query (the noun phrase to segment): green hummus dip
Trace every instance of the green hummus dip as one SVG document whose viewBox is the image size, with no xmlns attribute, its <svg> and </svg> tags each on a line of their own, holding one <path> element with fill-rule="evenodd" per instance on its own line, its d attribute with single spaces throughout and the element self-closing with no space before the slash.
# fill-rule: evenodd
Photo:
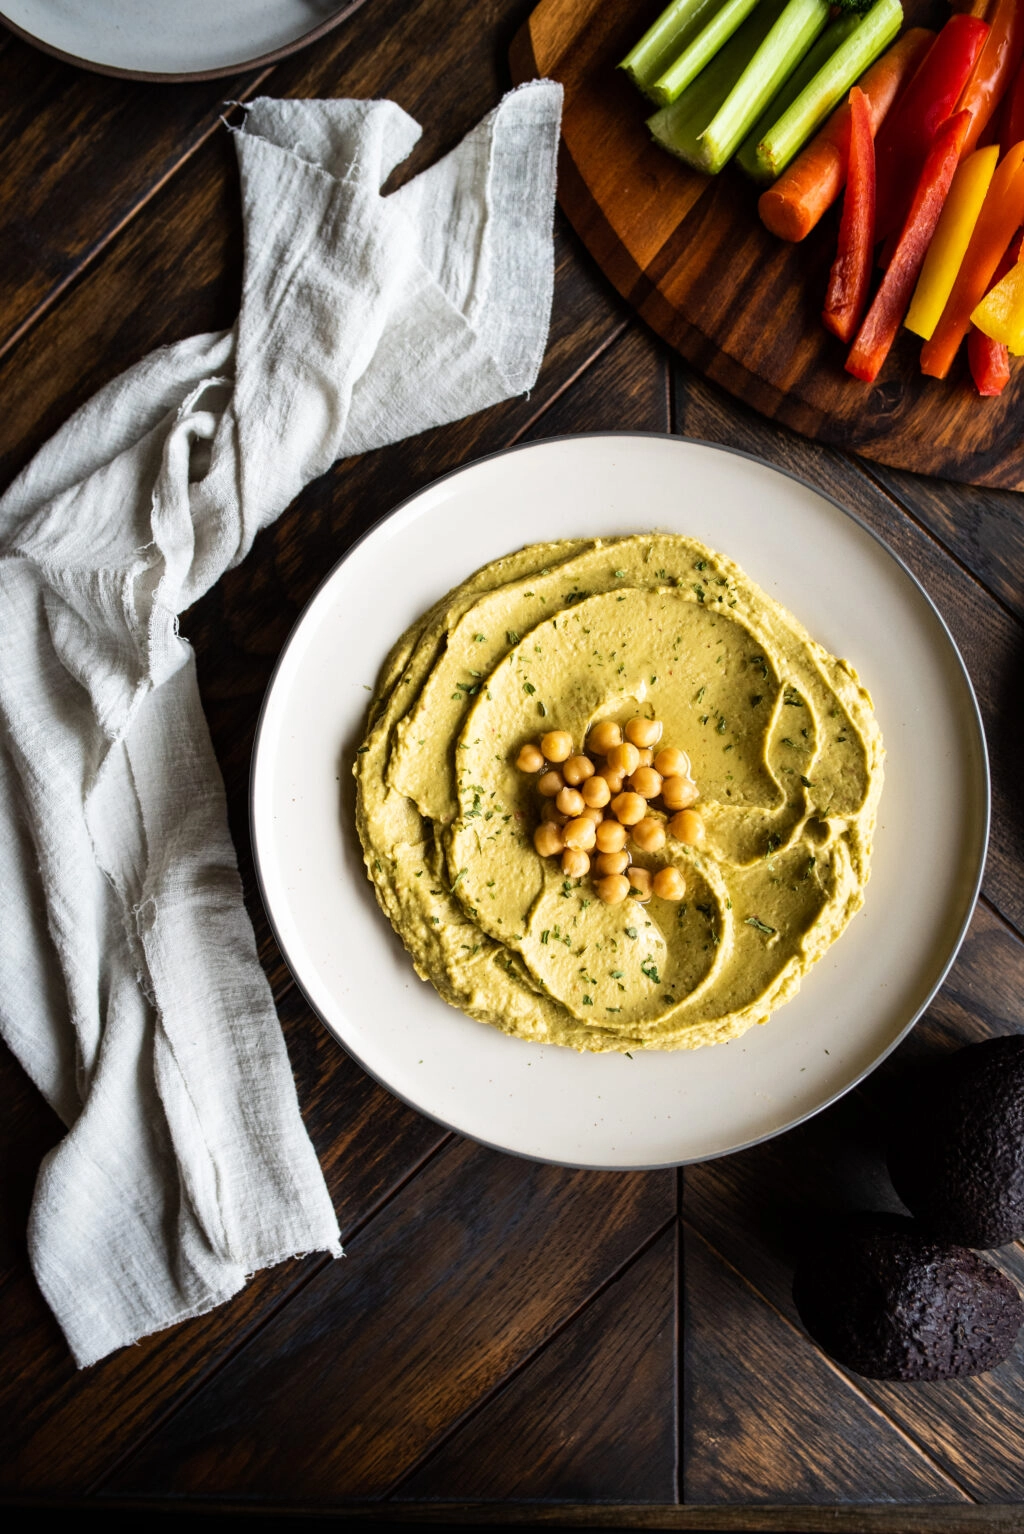
<svg viewBox="0 0 1024 1534">
<path fill-rule="evenodd" d="M 794 618 L 724 557 L 681 535 L 535 544 L 484 568 L 447 595 L 401 638 L 384 666 L 356 763 L 358 832 L 379 902 L 407 947 L 419 975 L 467 1015 L 523 1038 L 592 1051 L 691 1048 L 736 1037 L 796 993 L 803 975 L 836 939 L 864 900 L 884 752 L 869 697 L 849 663 L 831 657 Z M 514 765 L 519 748 L 548 730 L 568 730 L 579 751 L 593 722 L 628 720 L 639 713 L 664 721 L 663 742 L 689 753 L 707 838 L 700 849 L 670 840 L 660 852 L 633 858 L 653 871 L 671 862 L 686 875 L 686 901 L 602 905 L 589 879 L 565 879 L 557 860 L 539 858 L 531 840 L 541 809 L 534 781 Z"/>
</svg>

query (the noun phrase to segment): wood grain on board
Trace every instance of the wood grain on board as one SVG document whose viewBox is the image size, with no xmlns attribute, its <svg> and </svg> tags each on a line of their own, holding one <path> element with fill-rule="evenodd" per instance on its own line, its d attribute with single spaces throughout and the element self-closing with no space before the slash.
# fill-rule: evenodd
<svg viewBox="0 0 1024 1534">
<path fill-rule="evenodd" d="M 946 382 L 923 378 L 918 366 L 919 340 L 903 330 L 874 387 L 856 382 L 843 371 L 844 349 L 820 324 L 820 312 L 837 235 L 834 213 L 797 246 L 777 239 L 764 229 L 756 213 L 757 190 L 732 166 L 713 179 L 698 175 L 652 142 L 644 122 L 652 110 L 616 65 L 662 7 L 656 1 L 640 7 L 607 5 L 604 0 L 542 0 L 513 44 L 511 60 L 516 79 L 546 76 L 561 81 L 565 89 L 559 201 L 591 254 L 625 299 L 654 330 L 706 375 L 743 401 L 819 441 L 830 442 L 898 467 L 973 483 L 1017 489 L 1024 487 L 1024 457 L 1018 428 L 1024 394 L 1024 369 L 1018 368 L 1002 397 L 982 401 L 971 386 L 962 356 Z M 946 8 L 932 0 L 904 0 L 908 21 L 941 20 Z"/>
</svg>

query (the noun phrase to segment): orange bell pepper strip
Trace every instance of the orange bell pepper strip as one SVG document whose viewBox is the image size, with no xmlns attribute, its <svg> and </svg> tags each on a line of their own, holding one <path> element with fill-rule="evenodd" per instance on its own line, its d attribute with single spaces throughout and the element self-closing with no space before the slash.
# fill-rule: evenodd
<svg viewBox="0 0 1024 1534">
<path fill-rule="evenodd" d="M 1004 154 L 1016 143 L 1024 139 L 1024 63 L 1022 61 L 1004 98 L 1000 139 L 1001 150 Z"/>
<path fill-rule="evenodd" d="M 876 237 L 881 240 L 900 229 L 936 131 L 951 113 L 972 72 L 990 31 L 987 23 L 969 15 L 954 15 L 946 22 L 894 108 L 885 121 L 876 139 Z"/>
<path fill-rule="evenodd" d="M 1009 349 L 1005 343 L 993 340 L 972 324 L 967 340 L 968 359 L 971 375 L 979 394 L 985 397 L 992 397 L 1001 393 L 1010 379 Z M 1019 260 L 1024 243 L 1024 230 L 1018 230 L 996 269 L 989 290 L 999 282 Z"/>
<path fill-rule="evenodd" d="M 969 112 L 961 112 L 943 122 L 936 133 L 913 194 L 910 207 L 891 260 L 878 291 L 853 344 L 845 365 L 848 372 L 866 382 L 873 382 L 886 358 L 902 321 L 951 182 L 971 120 Z"/>
<path fill-rule="evenodd" d="M 971 75 L 957 103 L 957 110 L 971 110 L 973 119 L 963 150 L 965 156 L 973 150 L 1017 72 L 1024 50 L 1024 9 L 1019 0 L 995 0 L 994 8 L 989 13 L 990 31 Z"/>
<path fill-rule="evenodd" d="M 969 330 L 971 313 L 984 296 L 1014 232 L 1024 220 L 1024 144 L 1023 140 L 1012 148 L 997 167 L 967 250 L 940 319 L 931 337 L 921 349 L 921 369 L 926 375 L 941 378 L 946 376 L 962 341 Z"/>
<path fill-rule="evenodd" d="M 875 210 L 875 173 L 874 144 L 869 106 L 865 94 L 854 85 L 849 94 L 850 118 L 849 166 L 839 233 L 837 254 L 831 270 L 822 317 L 825 326 L 847 345 L 851 341 L 866 305 L 873 262 Z"/>
</svg>

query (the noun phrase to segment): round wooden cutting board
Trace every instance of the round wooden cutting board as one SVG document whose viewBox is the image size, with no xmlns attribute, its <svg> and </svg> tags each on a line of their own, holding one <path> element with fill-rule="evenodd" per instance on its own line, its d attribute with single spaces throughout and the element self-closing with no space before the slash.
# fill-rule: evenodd
<svg viewBox="0 0 1024 1534">
<path fill-rule="evenodd" d="M 615 66 L 663 7 L 657 2 L 636 6 L 600 0 L 542 0 L 512 44 L 511 65 L 516 82 L 545 75 L 565 87 L 558 202 L 603 271 L 650 326 L 697 368 L 745 403 L 815 439 L 848 448 L 893 466 L 971 483 L 1014 489 L 1024 489 L 1024 365 L 1018 363 L 1006 391 L 996 399 L 980 399 L 970 382 L 964 347 L 947 380 L 926 379 L 919 371 L 920 340 L 903 329 L 874 386 L 855 381 L 842 368 L 846 350 L 819 322 L 839 217 L 834 209 L 801 244 L 791 245 L 770 235 L 757 217 L 757 189 L 733 166 L 714 179 L 695 174 L 653 143 L 644 122 L 652 109 Z M 903 0 L 907 23 L 939 25 L 950 12 L 932 0 Z"/>
</svg>

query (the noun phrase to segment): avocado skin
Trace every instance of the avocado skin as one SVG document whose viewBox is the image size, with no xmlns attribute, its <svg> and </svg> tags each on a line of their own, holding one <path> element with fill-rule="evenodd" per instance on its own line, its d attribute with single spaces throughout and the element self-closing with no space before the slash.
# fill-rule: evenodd
<svg viewBox="0 0 1024 1534">
<path fill-rule="evenodd" d="M 894 1217 L 865 1217 L 818 1242 L 798 1264 L 792 1294 L 802 1321 L 810 1335 L 833 1359 L 864 1377 L 900 1381 L 937 1381 L 984 1373 L 1001 1363 L 1011 1352 L 1024 1319 L 1024 1304 L 1012 1281 L 967 1248 L 942 1247 L 913 1234 L 912 1222 Z"/>
<path fill-rule="evenodd" d="M 938 1240 L 978 1248 L 996 1247 L 1024 1237 L 1024 1035 L 1010 1035 L 969 1046 L 936 1063 L 924 1074 L 914 1101 L 893 1132 L 888 1149 L 888 1168 L 897 1193 L 928 1234 Z"/>
</svg>

